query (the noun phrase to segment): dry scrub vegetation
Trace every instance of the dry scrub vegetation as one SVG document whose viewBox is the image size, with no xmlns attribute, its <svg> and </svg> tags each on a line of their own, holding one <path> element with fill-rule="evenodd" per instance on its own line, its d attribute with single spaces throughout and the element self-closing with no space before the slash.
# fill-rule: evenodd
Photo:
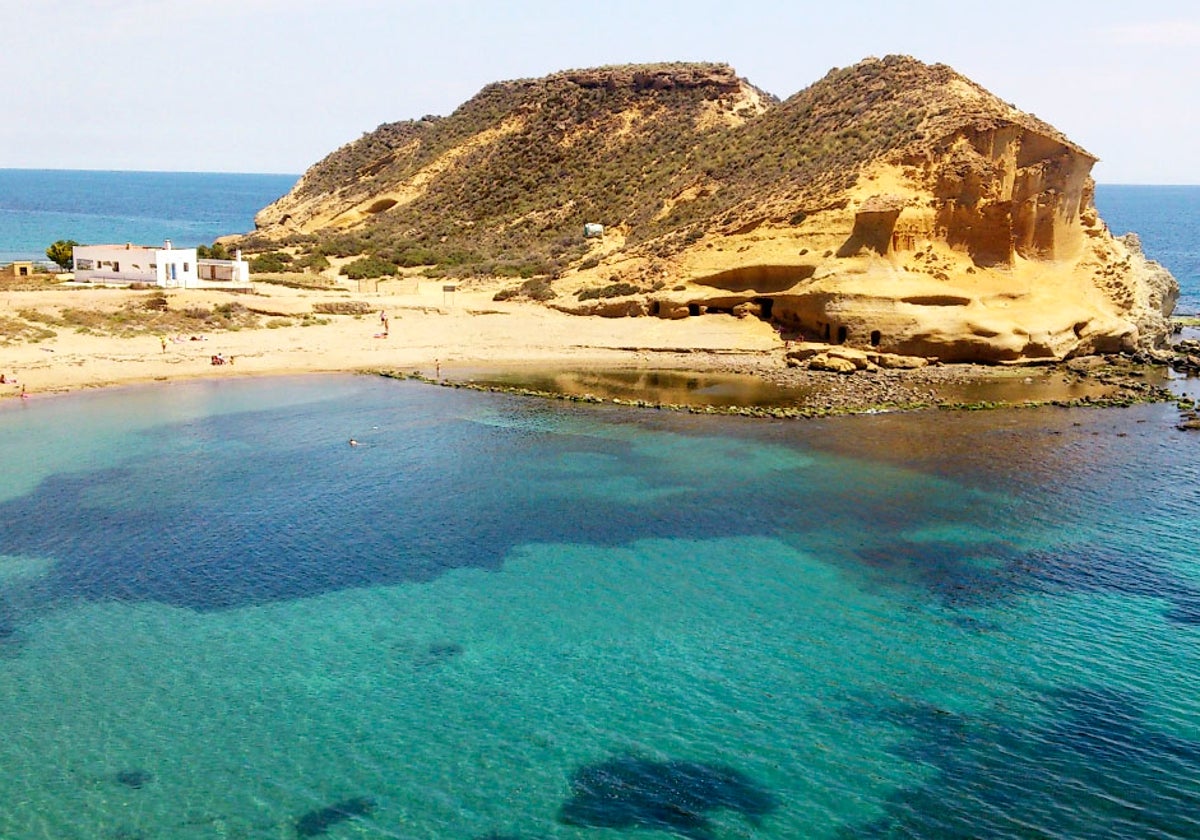
<svg viewBox="0 0 1200 840">
<path fill-rule="evenodd" d="M 0 341 L 6 343 L 33 342 L 52 337 L 59 331 L 67 330 L 78 333 L 129 337 L 145 334 L 187 333 L 236 330 L 261 326 L 260 317 L 238 302 L 223 303 L 210 308 L 194 306 L 170 310 L 165 294 L 151 293 L 115 307 L 94 306 L 82 307 L 67 306 L 23 309 L 16 316 L 0 319 Z"/>
<path fill-rule="evenodd" d="M 729 66 L 710 64 L 641 65 L 559 73 L 547 77 L 490 84 L 449 116 L 386 124 L 327 156 L 304 175 L 293 198 L 329 200 L 338 207 L 379 207 L 361 226 L 303 235 L 276 230 L 245 239 L 242 248 L 262 252 L 288 246 L 303 265 L 331 257 L 361 257 L 341 270 L 349 276 L 382 277 L 408 267 L 435 276 L 555 277 L 593 258 L 580 232 L 585 221 L 620 227 L 627 249 L 667 258 L 712 231 L 729 231 L 772 214 L 794 224 L 836 199 L 869 163 L 887 155 L 910 154 L 966 120 L 999 115 L 1002 104 L 964 115 L 960 88 L 974 85 L 948 68 L 893 55 L 832 72 L 781 104 L 737 77 Z M 768 105 L 764 114 L 714 123 L 713 112 L 731 112 L 750 98 Z M 408 203 L 372 198 L 405 192 L 415 179 L 422 184 Z"/>
</svg>

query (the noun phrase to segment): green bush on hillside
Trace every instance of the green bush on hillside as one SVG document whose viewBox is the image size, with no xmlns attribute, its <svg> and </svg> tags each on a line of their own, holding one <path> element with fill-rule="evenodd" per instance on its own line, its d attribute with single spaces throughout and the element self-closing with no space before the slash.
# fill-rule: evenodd
<svg viewBox="0 0 1200 840">
<path fill-rule="evenodd" d="M 580 301 L 626 296 L 640 293 L 642 289 L 637 286 L 627 282 L 617 282 L 601 287 L 585 288 L 576 293 Z"/>
<path fill-rule="evenodd" d="M 293 261 L 292 268 L 315 272 L 319 272 L 330 267 L 331 264 L 326 256 L 320 253 L 314 252 L 298 258 Z"/>
<path fill-rule="evenodd" d="M 394 276 L 398 271 L 398 267 L 393 263 L 371 256 L 367 256 L 358 259 L 342 267 L 340 273 L 354 280 L 377 278 L 387 276 Z"/>
<path fill-rule="evenodd" d="M 249 270 L 254 273 L 278 273 L 287 271 L 294 260 L 293 256 L 284 252 L 270 251 L 253 257 L 249 261 Z"/>
<path fill-rule="evenodd" d="M 518 297 L 523 297 L 533 300 L 543 302 L 555 298 L 558 294 L 553 290 L 550 279 L 544 277 L 536 277 L 526 281 L 518 287 L 502 290 L 493 296 L 494 301 L 503 301 Z"/>
</svg>

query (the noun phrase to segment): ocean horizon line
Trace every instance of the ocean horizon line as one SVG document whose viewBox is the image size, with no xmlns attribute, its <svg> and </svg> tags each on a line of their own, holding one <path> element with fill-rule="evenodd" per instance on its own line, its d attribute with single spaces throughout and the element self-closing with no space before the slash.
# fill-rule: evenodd
<svg viewBox="0 0 1200 840">
<path fill-rule="evenodd" d="M 299 178 L 302 173 L 282 172 L 203 170 L 134 169 L 102 168 L 53 167 L 0 167 L 0 172 L 17 172 L 40 173 L 50 172 L 73 173 L 137 174 L 184 175 L 219 175 L 293 177 Z"/>
<path fill-rule="evenodd" d="M 259 175 L 277 177 L 300 177 L 304 172 L 268 171 L 251 171 L 188 169 L 141 169 L 70 167 L 0 166 L 0 171 L 25 172 L 103 173 L 126 174 L 210 175 L 243 175 L 254 176 Z M 1096 180 L 1097 186 L 1108 187 L 1192 188 L 1200 188 L 1200 183 L 1168 182 L 1145 182 Z"/>
</svg>

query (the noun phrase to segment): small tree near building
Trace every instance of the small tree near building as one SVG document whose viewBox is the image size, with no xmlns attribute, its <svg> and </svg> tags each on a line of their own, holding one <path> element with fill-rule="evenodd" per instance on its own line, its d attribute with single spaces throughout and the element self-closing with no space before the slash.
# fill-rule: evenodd
<svg viewBox="0 0 1200 840">
<path fill-rule="evenodd" d="M 72 240 L 58 240 L 48 247 L 45 252 L 48 259 L 60 266 L 64 271 L 71 270 L 73 261 L 73 248 L 81 243 Z"/>
</svg>

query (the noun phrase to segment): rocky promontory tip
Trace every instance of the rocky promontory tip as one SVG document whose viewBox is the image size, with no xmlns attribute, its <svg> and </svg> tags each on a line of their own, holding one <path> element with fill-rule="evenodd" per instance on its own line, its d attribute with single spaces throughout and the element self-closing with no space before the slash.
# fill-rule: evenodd
<svg viewBox="0 0 1200 840">
<path fill-rule="evenodd" d="M 242 243 L 247 250 L 281 249 L 359 262 L 381 275 L 512 277 L 506 295 L 533 298 L 560 310 L 595 317 L 754 317 L 772 322 L 782 335 L 887 354 L 986 363 L 1030 363 L 1161 346 L 1178 289 L 1168 272 L 1145 258 L 1134 239 L 1114 237 L 1093 207 L 1092 154 L 1039 118 L 1026 114 L 945 65 L 888 55 L 836 70 L 781 103 L 722 64 L 664 63 L 562 71 L 545 77 L 490 84 L 448 117 L 388 124 L 328 156 L 309 170 L 291 193 L 258 214 L 259 232 Z"/>
</svg>

